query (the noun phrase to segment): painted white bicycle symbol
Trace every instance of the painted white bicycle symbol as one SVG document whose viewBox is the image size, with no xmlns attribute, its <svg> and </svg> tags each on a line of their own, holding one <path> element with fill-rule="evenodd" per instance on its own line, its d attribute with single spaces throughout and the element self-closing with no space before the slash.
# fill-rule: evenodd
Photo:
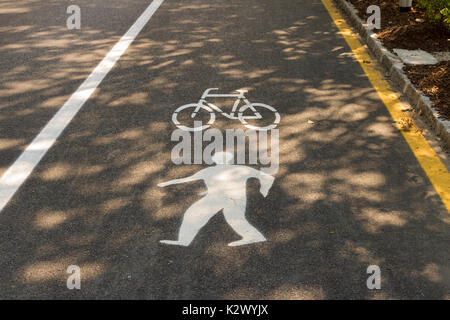
<svg viewBox="0 0 450 320">
<path fill-rule="evenodd" d="M 276 109 L 268 105 L 260 103 L 251 103 L 244 95 L 248 90 L 236 90 L 240 94 L 210 94 L 210 91 L 214 90 L 218 90 L 218 88 L 207 88 L 204 92 L 198 103 L 192 103 L 181 106 L 176 109 L 172 116 L 173 123 L 179 128 L 185 131 L 200 131 L 208 128 L 215 122 L 215 111 L 230 119 L 237 119 L 246 127 L 250 129 L 264 131 L 274 129 L 280 121 L 280 116 Z M 187 110 L 192 109 L 191 117 L 193 120 L 201 110 L 207 111 L 209 114 L 209 121 L 204 125 L 196 127 L 191 127 L 181 124 L 178 118 L 178 114 L 187 109 Z M 236 100 L 233 106 L 231 113 L 226 113 L 215 105 L 206 101 L 207 97 L 216 98 L 227 98 L 234 97 Z M 261 127 L 249 124 L 246 120 L 253 119 L 262 119 L 263 117 L 260 113 L 264 111 L 269 111 L 274 114 L 275 119 L 272 124 Z M 244 115 L 244 112 L 250 109 L 254 115 Z M 245 103 L 237 110 L 241 100 Z"/>
</svg>

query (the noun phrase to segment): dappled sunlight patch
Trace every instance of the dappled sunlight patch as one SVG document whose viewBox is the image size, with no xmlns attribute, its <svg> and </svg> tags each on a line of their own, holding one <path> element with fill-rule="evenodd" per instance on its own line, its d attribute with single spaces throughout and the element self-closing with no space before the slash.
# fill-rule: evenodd
<svg viewBox="0 0 450 320">
<path fill-rule="evenodd" d="M 100 206 L 100 210 L 107 213 L 112 211 L 116 211 L 123 208 L 131 203 L 131 202 L 130 198 L 126 197 L 121 197 L 117 198 L 114 198 L 106 201 L 102 204 Z"/>
<path fill-rule="evenodd" d="M 435 263 L 431 262 L 432 263 L 429 263 L 424 267 L 422 271 L 418 272 L 418 276 L 419 275 L 427 279 L 432 282 L 440 283 L 443 280 L 442 275 L 441 267 Z"/>
<path fill-rule="evenodd" d="M 223 55 L 219 57 L 220 62 L 221 61 L 233 59 L 236 57 L 232 55 Z"/>
<path fill-rule="evenodd" d="M 335 47 L 330 51 L 333 52 L 338 51 L 343 49 L 347 49 L 342 46 L 337 46 Z"/>
<path fill-rule="evenodd" d="M 204 9 L 208 10 L 214 7 L 210 4 L 205 4 L 197 5 L 191 4 L 187 4 L 185 5 L 180 5 L 176 7 L 178 8 L 169 9 L 169 12 L 179 12 L 189 10 L 199 10 L 201 9 L 206 10 Z"/>
<path fill-rule="evenodd" d="M 21 65 L 20 66 L 16 66 L 14 67 L 10 70 L 9 71 L 2 74 L 5 78 L 9 76 L 15 76 L 19 74 L 26 75 L 26 73 L 30 71 L 30 67 L 29 66 Z M 1 27 L 0 29 L 1 31 Z"/>
<path fill-rule="evenodd" d="M 303 201 L 310 204 L 314 203 L 318 201 L 326 199 L 326 194 L 322 192 L 312 191 L 308 191 L 300 196 Z"/>
<path fill-rule="evenodd" d="M 48 208 L 38 211 L 35 215 L 34 224 L 38 229 L 42 229 L 46 230 L 53 229 L 59 226 L 67 221 L 71 218 L 78 213 L 78 210 L 72 209 L 74 210 L 59 211 L 61 210 L 53 210 Z"/>
<path fill-rule="evenodd" d="M 342 106 L 339 111 L 339 117 L 344 119 L 347 121 L 360 121 L 366 119 L 369 115 L 368 111 L 367 110 L 364 106 L 357 104 L 352 104 L 354 103 L 350 104 L 347 104 Z"/>
<path fill-rule="evenodd" d="M 441 221 L 447 224 L 448 225 L 450 225 L 450 215 L 446 214 L 440 221 Z"/>
<path fill-rule="evenodd" d="M 368 296 L 366 297 L 365 298 L 369 300 L 394 300 L 395 298 L 386 292 L 382 290 L 371 290 Z M 385 279 L 384 281 L 386 282 L 387 280 Z"/>
<path fill-rule="evenodd" d="M 326 198 L 326 195 L 323 191 L 323 186 L 326 179 L 324 175 L 316 173 L 293 173 L 289 175 L 282 178 L 282 188 L 286 194 L 297 198 L 298 197 L 300 201 L 310 204 L 315 202 Z"/>
<path fill-rule="evenodd" d="M 344 245 L 340 248 L 338 252 L 340 256 L 345 258 L 352 259 L 356 258 L 359 262 L 364 264 L 371 265 L 375 264 L 380 266 L 384 262 L 384 258 L 380 258 L 376 256 L 365 247 L 356 244 L 355 242 L 347 240 Z"/>
<path fill-rule="evenodd" d="M 385 123 L 379 122 L 377 123 L 373 123 L 368 125 L 364 130 L 367 132 L 369 137 L 380 136 L 384 138 L 392 138 L 396 136 L 396 129 L 391 123 L 383 122 Z"/>
<path fill-rule="evenodd" d="M 274 30 L 273 33 L 277 35 L 285 35 L 289 34 L 289 32 L 284 30 Z"/>
<path fill-rule="evenodd" d="M 244 64 L 242 63 L 244 62 L 236 60 L 238 61 L 222 62 L 214 63 L 212 66 L 216 68 L 220 68 L 224 69 L 232 67 L 234 67 Z"/>
<path fill-rule="evenodd" d="M 163 170 L 165 166 L 163 163 L 158 163 L 146 161 L 143 161 L 129 168 L 126 172 L 121 175 L 121 178 L 118 179 L 117 184 L 119 188 L 138 184 L 143 182 L 147 179 L 152 175 L 158 172 Z"/>
<path fill-rule="evenodd" d="M 57 96 L 49 98 L 44 101 L 38 105 L 39 107 L 46 108 L 58 108 L 62 106 L 65 102 L 67 100 L 68 96 L 64 95 L 60 95 L 62 96 Z"/>
<path fill-rule="evenodd" d="M 68 178 L 76 173 L 73 166 L 71 164 L 67 163 L 60 162 L 53 165 L 49 168 L 45 170 L 41 173 L 41 179 L 45 181 L 54 181 Z"/>
<path fill-rule="evenodd" d="M 105 52 L 109 46 L 104 46 L 106 47 L 95 50 L 92 50 L 87 53 L 80 54 L 80 52 L 68 53 L 67 53 L 62 57 L 60 61 L 64 63 L 76 64 L 80 64 L 82 67 L 82 63 L 89 63 L 89 64 L 93 61 L 99 61 L 102 56 Z"/>
<path fill-rule="evenodd" d="M 310 249 L 316 248 L 314 249 L 322 250 L 323 246 L 323 243 L 319 240 L 313 240 L 305 242 L 305 247 L 312 248 Z"/>
<path fill-rule="evenodd" d="M 322 102 L 329 106 L 333 102 L 334 104 L 339 105 L 344 101 L 348 99 L 349 95 L 346 91 L 345 93 L 336 86 L 334 89 L 327 89 L 322 86 L 322 88 L 314 88 L 308 87 L 303 90 L 309 94 L 309 98 L 313 102 Z M 323 113 L 323 108 L 316 108 Z"/>
<path fill-rule="evenodd" d="M 369 190 L 371 191 L 362 192 L 355 194 L 355 198 L 363 198 L 369 201 L 377 203 L 377 202 L 380 203 L 384 201 L 386 197 L 386 194 L 382 192 L 378 192 L 373 190 Z"/>
<path fill-rule="evenodd" d="M 248 254 L 248 248 L 242 247 L 241 251 L 236 251 L 235 248 L 228 246 L 223 243 L 213 243 L 206 249 L 205 254 L 209 256 L 209 259 L 214 259 L 215 263 L 213 273 L 218 276 L 229 274 L 230 270 L 240 270 L 244 268 L 246 263 L 250 262 L 250 258 Z M 267 258 L 267 253 L 270 252 L 270 248 L 265 248 L 265 255 Z M 252 249 L 255 250 L 261 255 L 261 250 L 254 248 Z M 230 255 L 234 258 L 230 259 Z M 263 254 L 264 257 L 264 251 Z"/>
<path fill-rule="evenodd" d="M 133 93 L 129 95 L 122 97 L 121 97 L 111 102 L 107 105 L 113 107 L 121 106 L 125 106 L 131 104 L 139 105 L 140 104 L 146 104 L 148 101 L 148 94 L 143 92 L 138 92 L 140 93 Z"/>
<path fill-rule="evenodd" d="M 324 131 L 317 132 L 313 132 L 308 136 L 308 140 L 316 142 L 327 143 L 335 141 L 340 136 L 344 135 L 348 133 L 348 129 L 342 126 L 343 127 L 337 127 L 326 130 L 326 134 L 324 134 Z"/>
<path fill-rule="evenodd" d="M 361 172 L 356 172 L 350 169 L 338 169 L 331 174 L 335 179 L 342 180 L 349 184 L 364 188 L 371 187 L 380 187 L 386 184 L 386 180 L 384 175 L 378 172 L 371 171 Z"/>
<path fill-rule="evenodd" d="M 354 61 L 357 61 L 357 59 L 352 52 L 343 52 L 339 54 L 338 53 L 338 58 L 350 59 Z"/>
<path fill-rule="evenodd" d="M 247 75 L 246 72 L 245 72 L 240 69 L 230 69 L 223 71 L 219 72 L 219 74 L 224 75 L 232 79 L 241 79 L 246 78 Z"/>
<path fill-rule="evenodd" d="M 385 201 L 387 195 L 386 193 L 370 189 L 369 190 L 364 187 L 350 184 L 346 183 L 339 182 L 337 183 L 333 183 L 328 186 L 329 190 L 333 192 L 329 199 L 330 201 L 339 202 L 343 200 L 347 195 L 351 194 L 352 198 L 357 199 L 362 199 L 376 203 Z"/>
<path fill-rule="evenodd" d="M 61 224 L 66 221 L 68 217 L 65 213 L 61 212 L 54 212 L 54 213 L 41 216 L 36 220 L 35 225 L 40 228 L 43 229 L 51 229 Z"/>
<path fill-rule="evenodd" d="M 149 70 L 157 70 L 166 67 L 175 63 L 175 60 L 168 60 L 155 65 L 153 65 L 149 66 Z M 169 82 L 167 78 L 159 77 L 158 78 L 151 81 L 150 84 L 152 86 L 164 84 Z"/>
<path fill-rule="evenodd" d="M 437 233 L 443 233 L 447 232 L 448 228 L 448 226 L 450 223 L 450 219 L 439 219 L 438 222 L 431 222 L 433 223 L 428 222 L 425 226 L 426 230 L 430 232 Z M 448 212 L 447 215 L 448 217 Z"/>
<path fill-rule="evenodd" d="M 25 267 L 20 278 L 22 278 L 22 282 L 27 283 L 46 281 L 59 278 L 61 279 L 66 276 L 65 272 L 68 265 L 67 265 L 61 261 L 45 261 L 43 262 L 37 262 Z"/>
<path fill-rule="evenodd" d="M 246 287 L 239 287 L 231 290 L 225 293 L 223 299 L 228 300 L 251 300 L 259 298 L 256 294 L 256 290 L 254 288 Z"/>
<path fill-rule="evenodd" d="M 301 59 L 301 56 L 289 56 L 291 57 L 284 58 L 289 61 L 297 60 Z M 302 50 L 296 50 L 295 53 L 307 54 L 306 53 L 306 51 Z"/>
<path fill-rule="evenodd" d="M 282 92 L 290 93 L 294 93 L 303 90 L 304 85 L 308 82 L 304 79 L 291 78 L 283 77 L 273 77 L 273 76 L 266 80 L 270 83 L 278 84 Z M 284 119 L 283 117 L 283 121 L 284 123 Z"/>
<path fill-rule="evenodd" d="M 77 169 L 77 173 L 78 175 L 87 176 L 94 175 L 99 173 L 105 170 L 105 166 L 99 165 L 92 165 L 88 166 L 84 165 L 82 167 Z"/>
<path fill-rule="evenodd" d="M 73 257 L 66 257 L 57 260 L 36 262 L 24 267 L 22 271 L 18 273 L 20 281 L 24 283 L 33 283 L 54 280 L 61 280 L 63 285 L 65 284 L 68 276 L 69 276 L 66 271 L 68 266 L 77 261 L 71 261 Z M 81 275 L 83 280 L 88 280 L 97 277 L 103 273 L 105 268 L 103 264 L 93 262 L 89 263 L 78 264 L 81 270 Z"/>
<path fill-rule="evenodd" d="M 164 206 L 160 206 L 156 211 L 155 208 L 155 202 L 150 199 L 146 200 L 148 201 L 144 201 L 143 206 L 144 209 L 152 210 L 151 216 L 155 221 L 159 221 L 167 219 L 171 219 L 180 216 L 183 212 L 181 207 L 177 204 L 165 204 Z"/>
<path fill-rule="evenodd" d="M 316 119 L 318 115 L 317 111 L 308 108 L 301 113 L 294 115 L 289 115 L 284 117 L 282 126 L 280 132 L 280 154 L 287 153 L 295 148 L 299 154 L 299 150 L 305 150 L 305 142 L 307 142 L 311 134 L 315 134 L 312 132 L 313 128 L 313 124 L 307 123 L 312 119 Z M 281 161 L 284 162 L 284 156 Z M 302 156 L 303 158 L 306 154 Z"/>
<path fill-rule="evenodd" d="M 181 66 L 187 67 L 190 66 L 194 66 L 195 64 L 195 63 L 193 59 L 189 59 L 185 60 L 185 61 L 181 63 Z"/>
<path fill-rule="evenodd" d="M 86 246 L 90 245 L 95 242 L 98 236 L 97 234 L 84 234 L 80 235 L 76 234 L 77 235 L 72 235 L 65 239 L 65 243 L 68 245 L 73 246 Z"/>
<path fill-rule="evenodd" d="M 157 48 L 164 48 L 167 43 L 165 43 L 158 41 L 152 40 L 148 38 L 140 38 L 136 39 L 132 46 L 127 49 L 129 53 L 121 58 L 122 61 L 128 61 L 131 59 L 135 60 L 136 59 L 142 60 L 143 57 L 147 58 L 151 56 L 145 54 L 145 51 L 149 49 L 154 47 Z"/>
<path fill-rule="evenodd" d="M 285 146 L 287 148 L 285 150 L 280 152 L 280 157 L 285 165 L 281 166 L 277 174 L 277 175 L 281 175 L 290 174 L 290 170 L 288 166 L 286 165 L 293 164 L 298 164 L 305 160 L 305 154 L 301 148 L 294 144 L 289 143 L 286 145 L 282 144 L 283 148 L 283 150 Z M 293 149 L 289 152 L 288 146 L 291 146 Z"/>
<path fill-rule="evenodd" d="M 296 232 L 286 229 L 284 229 L 271 234 L 270 238 L 272 242 L 273 241 L 279 243 L 287 243 L 292 240 L 296 238 L 298 231 Z"/>
<path fill-rule="evenodd" d="M 92 141 L 93 145 L 109 145 L 120 140 L 131 140 L 133 141 L 145 135 L 145 133 L 143 129 L 133 128 L 135 129 L 129 129 L 114 135 L 109 135 L 101 137 L 96 138 Z"/>
<path fill-rule="evenodd" d="M 198 21 L 191 19 L 183 19 L 177 22 L 180 24 L 198 24 Z"/>
<path fill-rule="evenodd" d="M 167 130 L 171 127 L 171 124 L 167 122 L 160 122 L 154 121 L 150 123 L 149 123 L 147 127 L 151 132 L 159 132 Z"/>
<path fill-rule="evenodd" d="M 149 82 L 149 86 L 166 90 L 169 89 L 175 88 L 179 85 L 174 81 L 172 81 L 167 78 L 161 76 Z"/>
<path fill-rule="evenodd" d="M 0 96 L 6 96 L 18 94 L 22 94 L 30 91 L 34 91 L 41 90 L 47 88 L 51 86 L 50 80 L 38 79 L 33 80 L 13 81 L 8 81 L 5 86 L 7 89 L 0 90 Z"/>
<path fill-rule="evenodd" d="M 385 143 L 377 143 L 379 144 L 372 143 L 368 143 L 364 141 L 358 141 L 357 143 L 361 146 L 367 146 L 365 147 L 373 151 L 379 151 L 384 150 L 387 148 L 387 144 Z"/>
<path fill-rule="evenodd" d="M 199 165 L 190 165 L 188 166 L 174 166 L 169 169 L 170 170 L 165 170 L 166 173 L 164 179 L 167 180 L 177 177 L 189 176 L 193 174 L 199 170 L 203 169 L 203 167 Z"/>
<path fill-rule="evenodd" d="M 160 57 L 164 59 L 166 58 L 175 57 L 188 54 L 192 52 L 192 50 L 190 49 L 180 49 L 173 51 L 165 55 L 163 55 Z"/>
<path fill-rule="evenodd" d="M 125 246 L 130 242 L 135 242 L 138 237 L 139 239 L 139 234 L 135 231 L 130 231 L 128 232 L 121 232 L 121 233 L 116 235 L 116 236 L 109 239 L 107 241 L 108 246 L 111 246 L 115 248 L 119 248 Z"/>
<path fill-rule="evenodd" d="M 291 26 L 284 29 L 277 29 L 270 32 L 277 38 L 276 43 L 283 47 L 282 51 L 284 56 L 284 60 L 291 61 L 296 61 L 302 59 L 304 59 L 306 55 L 314 54 L 314 50 L 311 49 L 315 46 L 316 41 L 312 39 L 305 40 L 304 38 L 298 36 L 299 32 L 298 31 L 301 26 L 305 25 L 312 22 L 306 20 L 294 22 Z M 314 34 L 329 34 L 329 31 L 318 31 Z"/>
<path fill-rule="evenodd" d="M 10 26 L 1 26 L 0 29 L 0 33 L 5 33 L 11 34 L 20 33 L 24 32 L 29 31 L 35 27 L 31 25 L 27 25 L 17 26 L 12 25 Z M 15 3 L 17 3 L 16 1 Z"/>
<path fill-rule="evenodd" d="M 17 148 L 21 146 L 25 143 L 25 139 L 10 139 L 2 138 L 4 139 L 0 139 L 0 150 L 6 150 L 14 148 Z"/>
<path fill-rule="evenodd" d="M 326 299 L 326 295 L 324 290 L 320 287 L 314 286 L 298 286 L 285 284 L 273 290 L 263 298 L 266 299 L 271 299 L 294 300 L 321 300 Z"/>
<path fill-rule="evenodd" d="M 357 219 L 363 222 L 363 226 L 366 231 L 370 233 L 375 234 L 380 233 L 384 227 L 402 227 L 407 224 L 408 220 L 408 214 L 404 212 L 400 211 L 394 211 L 384 212 L 374 208 L 363 208 L 360 214 L 358 214 Z"/>
<path fill-rule="evenodd" d="M 266 75 L 271 74 L 275 72 L 275 69 L 255 69 L 246 73 L 246 77 L 249 79 L 252 79 L 259 78 Z"/>
<path fill-rule="evenodd" d="M 65 23 L 58 26 L 48 24 L 43 22 L 45 24 L 31 25 L 20 25 L 4 27 L 0 27 L 0 30 L 8 33 L 10 37 L 6 39 L 7 43 L 0 48 L 0 52 L 6 53 L 5 67 L 2 74 L 2 84 L 0 90 L 0 98 L 5 97 L 8 102 L 4 105 L 10 108 L 3 121 L 12 120 L 12 124 L 29 122 L 32 116 L 38 116 L 47 115 L 49 111 L 41 109 L 61 107 L 67 99 L 69 93 L 65 92 L 72 84 L 84 80 L 96 63 L 100 61 L 111 45 L 115 43 L 120 37 L 113 32 L 96 29 L 85 29 L 80 33 L 68 32 Z M 32 12 L 40 12 L 44 10 L 58 10 L 53 3 L 43 4 L 37 1 L 22 1 L 20 5 L 16 0 L 0 4 L 0 12 L 7 7 L 18 9 L 26 9 L 21 22 L 38 23 L 33 14 L 31 21 L 26 18 L 31 17 Z M 35 61 L 39 70 L 34 66 L 29 61 Z M 38 127 L 46 124 L 38 122 Z M 103 35 L 97 40 L 99 34 Z M 65 14 L 64 9 L 61 14 Z"/>
<path fill-rule="evenodd" d="M 52 49 L 57 48 L 65 48 L 70 45 L 71 41 L 73 41 L 70 36 L 62 37 L 54 37 L 56 32 L 65 30 L 62 28 L 53 32 L 54 31 L 49 31 L 33 32 L 33 34 L 30 34 L 29 38 L 31 39 L 35 38 L 40 40 L 34 45 L 34 47 L 39 48 L 45 48 L 52 47 Z M 43 41 L 42 39 L 48 39 L 47 41 Z"/>
</svg>

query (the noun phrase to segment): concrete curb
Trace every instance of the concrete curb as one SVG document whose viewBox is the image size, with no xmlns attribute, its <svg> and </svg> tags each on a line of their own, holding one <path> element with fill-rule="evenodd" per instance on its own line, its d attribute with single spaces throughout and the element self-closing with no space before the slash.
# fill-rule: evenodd
<svg viewBox="0 0 450 320">
<path fill-rule="evenodd" d="M 381 64 L 384 67 L 397 89 L 406 96 L 414 109 L 419 112 L 421 111 L 427 122 L 431 127 L 435 133 L 441 137 L 443 142 L 450 149 L 450 121 L 438 118 L 438 111 L 434 108 L 430 99 L 417 90 L 405 74 L 402 69 L 404 65 L 400 59 L 395 55 L 387 50 L 376 37 L 376 34 L 366 28 L 366 24 L 358 16 L 356 10 L 351 4 L 344 0 L 332 0 L 336 5 L 345 15 L 353 28 L 356 29 L 361 37 L 366 43 L 371 53 Z"/>
</svg>

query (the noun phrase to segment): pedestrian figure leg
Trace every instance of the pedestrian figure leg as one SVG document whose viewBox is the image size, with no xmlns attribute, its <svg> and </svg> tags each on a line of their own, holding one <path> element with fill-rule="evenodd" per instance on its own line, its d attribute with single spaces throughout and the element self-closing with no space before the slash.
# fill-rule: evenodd
<svg viewBox="0 0 450 320">
<path fill-rule="evenodd" d="M 243 239 L 230 243 L 229 242 L 229 246 L 236 246 L 258 242 L 266 241 L 266 238 L 254 227 L 248 222 L 245 216 L 245 202 L 237 202 L 239 203 L 225 207 L 223 211 L 224 212 L 224 216 L 227 222 Z"/>
<path fill-rule="evenodd" d="M 181 226 L 179 231 L 178 240 L 162 240 L 159 242 L 166 244 L 174 245 L 189 246 L 197 234 L 200 230 L 216 213 L 223 208 L 213 199 L 211 199 L 206 196 L 195 203 L 185 212 Z"/>
</svg>

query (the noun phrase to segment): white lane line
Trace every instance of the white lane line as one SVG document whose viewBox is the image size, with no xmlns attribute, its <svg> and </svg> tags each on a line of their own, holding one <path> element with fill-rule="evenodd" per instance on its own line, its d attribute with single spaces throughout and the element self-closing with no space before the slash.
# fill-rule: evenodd
<svg viewBox="0 0 450 320">
<path fill-rule="evenodd" d="M 71 97 L 66 102 L 41 131 L 6 172 L 0 177 L 0 212 L 1 212 L 43 157 L 52 146 L 56 140 L 89 98 L 92 94 L 137 36 L 163 2 L 165 0 L 154 0 L 124 35 L 116 44 Z"/>
</svg>

